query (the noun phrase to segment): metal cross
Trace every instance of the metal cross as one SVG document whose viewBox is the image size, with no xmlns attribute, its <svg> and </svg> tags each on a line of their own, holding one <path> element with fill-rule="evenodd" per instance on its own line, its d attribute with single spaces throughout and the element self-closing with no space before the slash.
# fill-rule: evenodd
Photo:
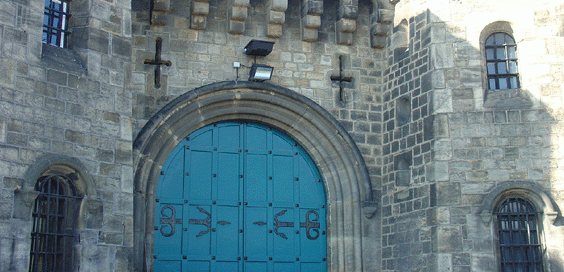
<svg viewBox="0 0 564 272">
<path fill-rule="evenodd" d="M 147 59 L 144 60 L 144 64 L 155 65 L 154 80 L 155 86 L 156 88 L 160 88 L 161 84 L 160 83 L 160 70 L 161 72 L 160 66 L 162 65 L 171 66 L 171 62 L 169 61 L 165 61 L 161 59 L 162 41 L 162 37 L 157 37 L 156 40 L 156 48 L 155 57 L 153 60 Z"/>
<path fill-rule="evenodd" d="M 343 82 L 352 82 L 354 78 L 350 77 L 344 77 L 343 74 L 343 60 L 342 62 L 343 57 L 341 54 L 339 57 L 339 76 L 332 76 L 330 77 L 331 81 L 338 81 L 339 85 L 339 101 L 344 102 L 345 100 L 343 89 L 344 89 Z"/>
</svg>

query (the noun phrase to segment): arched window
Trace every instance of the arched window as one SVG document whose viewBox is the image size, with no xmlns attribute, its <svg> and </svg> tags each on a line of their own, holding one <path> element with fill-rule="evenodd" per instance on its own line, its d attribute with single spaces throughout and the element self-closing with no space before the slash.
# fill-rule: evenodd
<svg viewBox="0 0 564 272">
<path fill-rule="evenodd" d="M 35 189 L 39 194 L 36 199 L 32 215 L 33 219 L 33 224 L 31 236 L 30 263 L 30 271 L 70 271 L 74 270 L 74 254 L 73 246 L 76 241 L 75 229 L 81 197 L 73 182 L 78 178 L 76 174 L 72 173 L 67 175 L 57 174 L 51 174 L 40 177 L 35 185 Z"/>
<path fill-rule="evenodd" d="M 485 51 L 487 70 L 488 86 L 489 90 L 514 89 L 520 88 L 516 51 L 516 44 L 514 38 L 509 34 L 501 32 L 493 33 L 485 40 Z"/>
<path fill-rule="evenodd" d="M 501 271 L 506 272 L 524 271 L 532 272 L 543 271 L 542 255 L 539 234 L 538 211 L 529 201 L 519 196 L 512 196 L 504 199 L 497 209 L 497 223 L 500 253 Z"/>
</svg>

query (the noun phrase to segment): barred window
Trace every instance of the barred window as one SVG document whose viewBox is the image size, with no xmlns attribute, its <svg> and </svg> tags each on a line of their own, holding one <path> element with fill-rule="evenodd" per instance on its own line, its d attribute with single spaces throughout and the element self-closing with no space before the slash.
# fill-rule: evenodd
<svg viewBox="0 0 564 272">
<path fill-rule="evenodd" d="M 38 181 L 35 189 L 40 192 L 35 201 L 34 209 L 32 214 L 33 220 L 33 224 L 31 236 L 30 267 L 30 271 L 72 271 L 74 266 L 74 253 L 73 246 L 76 241 L 75 228 L 79 205 L 81 198 L 72 182 L 76 179 L 76 174 L 63 175 L 55 174 L 41 177 Z"/>
<path fill-rule="evenodd" d="M 491 35 L 486 39 L 485 46 L 485 51 L 487 70 L 488 85 L 490 90 L 513 89 L 520 88 L 516 51 L 516 46 L 515 41 L 512 36 L 506 33 L 499 32 Z"/>
<path fill-rule="evenodd" d="M 533 205 L 528 201 L 520 197 L 511 197 L 504 200 L 498 209 L 497 216 L 501 266 L 501 271 L 506 272 L 513 272 L 517 271 L 530 272 L 536 272 L 543 271 L 543 267 L 541 249 L 541 245 L 539 239 L 539 234 L 538 213 Z"/>
<path fill-rule="evenodd" d="M 42 39 L 43 43 L 54 45 L 60 47 L 67 47 L 67 37 L 69 33 L 68 26 L 68 22 L 71 16 L 69 9 L 69 0 L 45 0 L 44 16 L 43 21 L 43 35 Z"/>
</svg>

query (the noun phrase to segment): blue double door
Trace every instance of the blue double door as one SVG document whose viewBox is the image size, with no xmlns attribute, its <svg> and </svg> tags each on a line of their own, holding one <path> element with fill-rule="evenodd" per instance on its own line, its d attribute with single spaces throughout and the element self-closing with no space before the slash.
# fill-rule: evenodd
<svg viewBox="0 0 564 272">
<path fill-rule="evenodd" d="M 168 157 L 158 182 L 155 207 L 154 248 L 154 271 L 326 271 L 326 204 L 324 188 L 317 169 L 305 151 L 293 140 L 277 130 L 259 124 L 232 122 L 209 125 L 198 130 L 181 141 Z"/>
</svg>

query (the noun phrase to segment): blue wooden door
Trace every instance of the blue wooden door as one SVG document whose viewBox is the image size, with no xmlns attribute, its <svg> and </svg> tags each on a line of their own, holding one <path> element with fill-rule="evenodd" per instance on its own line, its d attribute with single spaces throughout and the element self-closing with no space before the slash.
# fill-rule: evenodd
<svg viewBox="0 0 564 272">
<path fill-rule="evenodd" d="M 206 126 L 183 139 L 171 153 L 164 166 L 158 182 L 155 209 L 154 254 L 154 271 L 326 271 L 326 213 L 324 188 L 317 169 L 307 154 L 295 141 L 278 131 L 259 124 L 229 122 Z"/>
</svg>

